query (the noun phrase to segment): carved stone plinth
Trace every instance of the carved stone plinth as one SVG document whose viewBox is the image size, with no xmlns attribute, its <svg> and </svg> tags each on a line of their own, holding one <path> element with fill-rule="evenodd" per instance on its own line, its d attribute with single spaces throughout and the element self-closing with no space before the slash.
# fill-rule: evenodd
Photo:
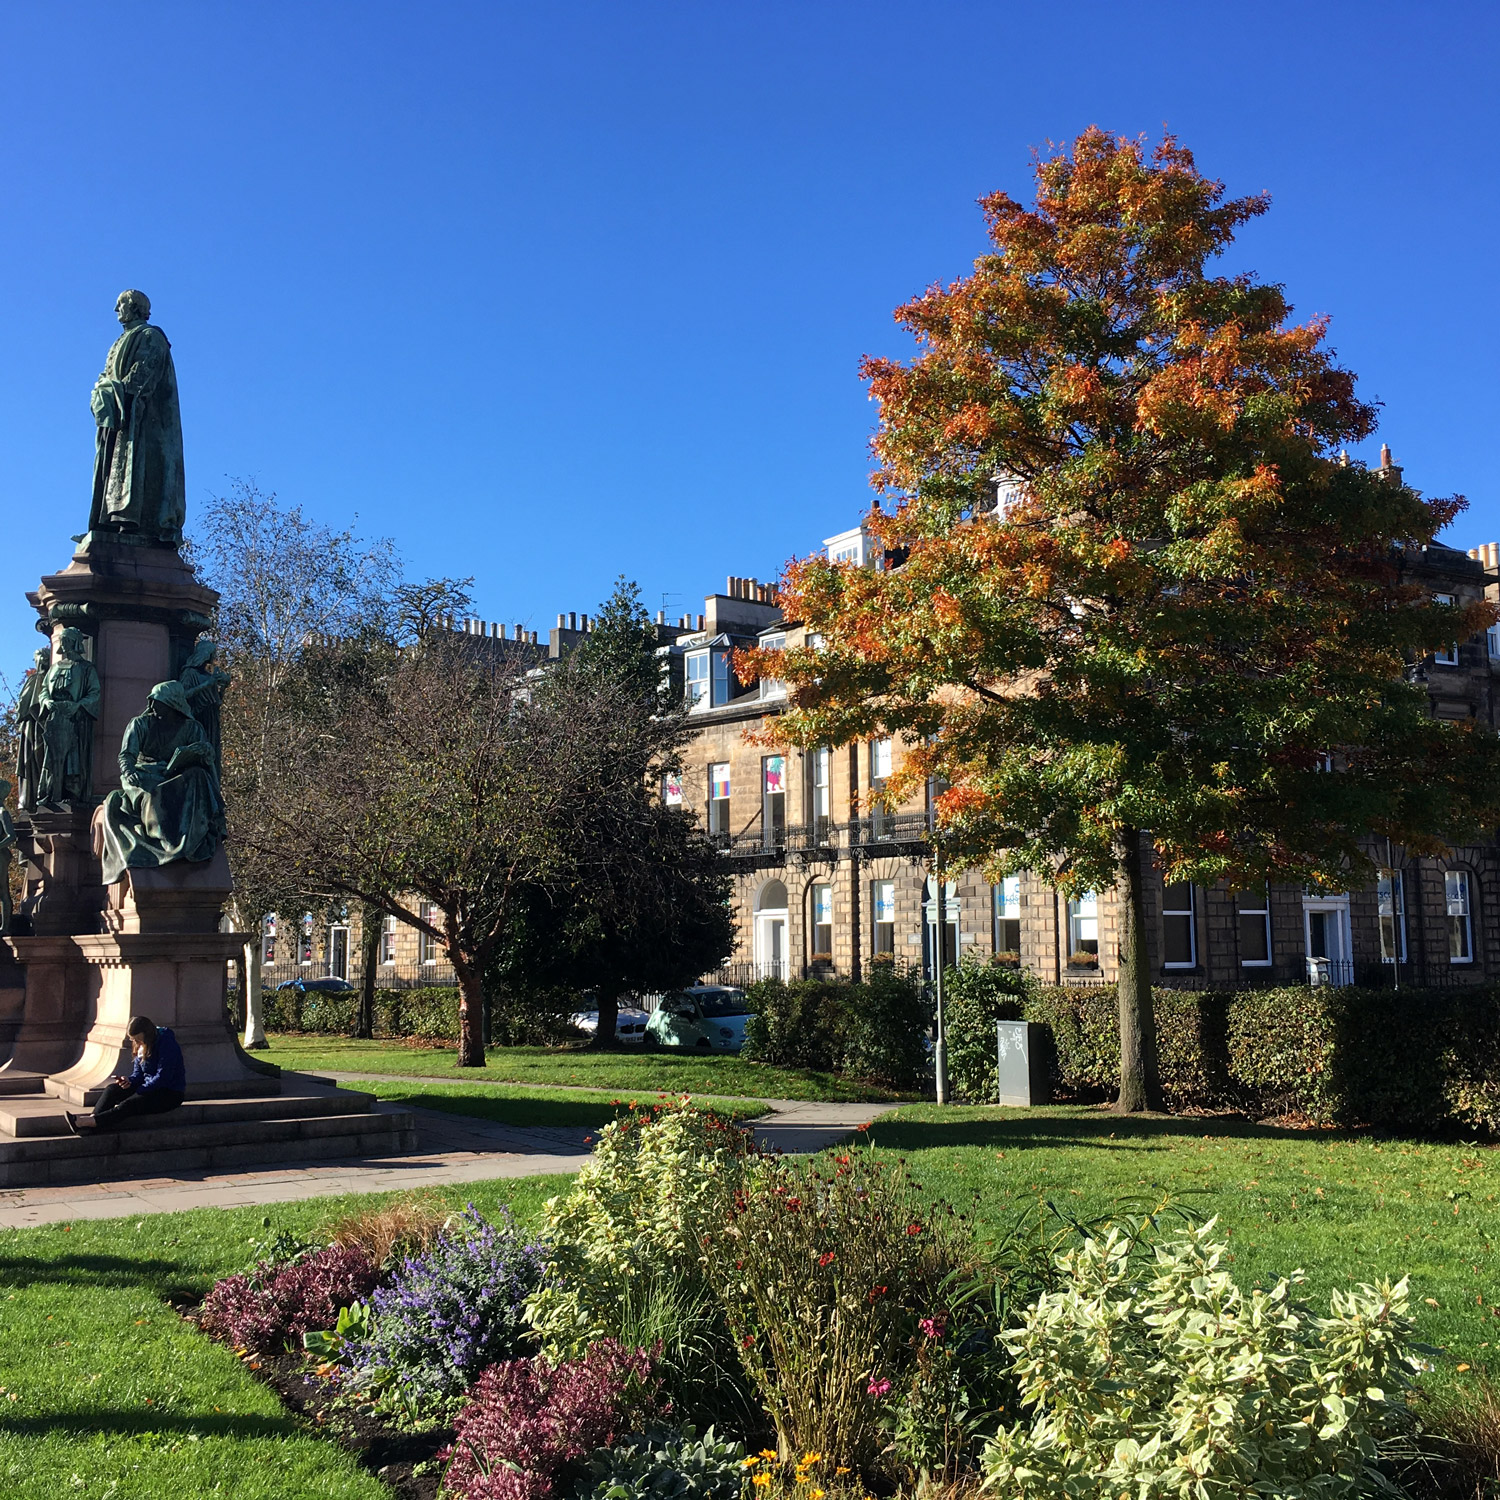
<svg viewBox="0 0 1500 1500">
<path fill-rule="evenodd" d="M 9 1058 L 0 1070 L 0 1078 L 7 1074 L 49 1074 L 68 1067 L 77 1059 L 90 1014 L 89 971 L 71 935 L 7 938 L 7 947 L 25 967 L 24 1005 L 17 1023 Z"/>
<path fill-rule="evenodd" d="M 25 860 L 23 898 L 19 913 L 29 923 L 32 935 L 49 936 L 96 931 L 102 926 L 102 911 L 106 900 L 98 855 L 94 852 L 89 809 L 69 811 L 39 810 L 17 823 L 18 841 Z"/>
</svg>

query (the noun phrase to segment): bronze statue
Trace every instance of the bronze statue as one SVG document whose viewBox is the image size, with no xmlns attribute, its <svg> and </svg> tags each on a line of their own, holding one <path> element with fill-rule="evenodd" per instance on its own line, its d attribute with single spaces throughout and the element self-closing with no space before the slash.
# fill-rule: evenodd
<svg viewBox="0 0 1500 1500">
<path fill-rule="evenodd" d="M 105 369 L 93 388 L 90 405 L 98 425 L 93 500 L 89 524 L 90 532 L 115 532 L 174 546 L 181 541 L 185 509 L 183 446 L 176 379 L 169 340 L 161 329 L 149 323 L 150 301 L 142 292 L 127 289 L 117 300 L 116 313 L 125 330 L 109 350 Z"/>
<path fill-rule="evenodd" d="M 38 698 L 42 722 L 43 762 L 36 804 L 59 810 L 63 804 L 87 803 L 90 797 L 94 722 L 100 711 L 102 689 L 97 671 L 85 655 L 85 638 L 76 627 L 65 627 L 57 638 L 58 657 L 47 671 Z"/>
<path fill-rule="evenodd" d="M 34 668 L 27 670 L 17 701 L 16 710 L 18 751 L 17 760 L 17 803 L 19 811 L 28 812 L 35 810 L 44 759 L 44 744 L 40 696 L 51 658 L 50 648 L 43 647 L 34 653 Z"/>
<path fill-rule="evenodd" d="M 233 679 L 214 664 L 217 653 L 216 643 L 212 639 L 200 638 L 179 675 L 194 717 L 204 730 L 213 750 L 215 768 L 222 776 L 221 739 L 221 706 L 223 695 Z"/>
<path fill-rule="evenodd" d="M 16 846 L 16 831 L 10 814 L 3 804 L 10 790 L 10 783 L 0 778 L 0 935 L 10 934 L 13 912 L 10 882 L 11 851 Z"/>
<path fill-rule="evenodd" d="M 146 711 L 129 722 L 118 754 L 122 786 L 107 795 L 95 823 L 106 886 L 121 879 L 127 868 L 152 868 L 180 861 L 206 861 L 214 856 L 224 832 L 224 810 L 212 748 L 201 725 L 193 717 L 181 681 L 156 684 L 149 694 Z"/>
</svg>

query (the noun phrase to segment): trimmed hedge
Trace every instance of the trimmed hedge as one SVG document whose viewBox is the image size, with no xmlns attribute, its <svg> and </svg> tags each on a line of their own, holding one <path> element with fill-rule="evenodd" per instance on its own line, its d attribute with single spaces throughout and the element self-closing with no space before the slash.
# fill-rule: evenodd
<svg viewBox="0 0 1500 1500">
<path fill-rule="evenodd" d="M 374 1036 L 379 1039 L 407 1039 L 455 1042 L 458 1038 L 458 989 L 454 985 L 375 990 Z M 293 988 L 263 991 L 263 1024 L 267 1030 L 351 1036 L 356 1028 L 359 1003 L 358 991 L 303 994 Z M 490 1034 L 494 1045 L 545 1044 L 576 1035 L 567 1018 L 579 1006 L 576 997 L 550 994 L 542 997 L 518 996 L 500 1004 L 488 995 Z"/>
<path fill-rule="evenodd" d="M 926 1064 L 926 1040 L 932 1016 L 919 979 L 881 963 L 872 966 L 868 980 L 858 983 L 841 979 L 762 980 L 746 990 L 751 1009 L 742 1057 L 778 1066 L 829 1071 L 903 1090 L 918 1087 Z"/>
<path fill-rule="evenodd" d="M 1500 1134 L 1500 990 L 1482 987 L 1390 990 L 1293 986 L 1236 993 L 1154 991 L 1161 1082 L 1169 1108 L 1239 1108 L 1257 1117 L 1294 1112 L 1324 1124 L 1368 1124 L 1399 1131 Z M 1110 1097 L 1118 1087 L 1118 1024 L 1115 987 L 1048 987 L 1004 967 L 963 966 L 947 978 L 950 1078 L 958 1097 L 981 1103 L 995 1096 L 994 1020 L 1025 1019 L 1043 1026 L 1051 1043 L 1054 1084 L 1080 1097 Z"/>
</svg>

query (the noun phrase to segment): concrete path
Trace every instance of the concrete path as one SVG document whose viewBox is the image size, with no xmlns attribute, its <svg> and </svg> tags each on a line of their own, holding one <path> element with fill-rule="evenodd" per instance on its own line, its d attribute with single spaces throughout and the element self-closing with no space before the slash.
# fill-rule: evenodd
<svg viewBox="0 0 1500 1500">
<path fill-rule="evenodd" d="M 339 1195 L 447 1186 L 456 1183 L 576 1171 L 589 1154 L 588 1128 L 513 1127 L 438 1111 L 415 1108 L 420 1146 L 416 1153 L 377 1159 L 337 1160 L 283 1168 L 268 1167 L 229 1174 L 186 1173 L 158 1178 L 36 1188 L 0 1189 L 0 1229 L 87 1219 L 126 1217 L 207 1207 L 225 1208 Z M 791 1153 L 820 1151 L 895 1106 L 891 1104 L 843 1104 L 797 1101 L 768 1101 L 770 1112 L 753 1122 L 756 1139 L 768 1148 Z M 377 1104 L 377 1109 L 412 1108 L 400 1100 Z M 339 1075 L 340 1081 L 379 1075 Z"/>
</svg>

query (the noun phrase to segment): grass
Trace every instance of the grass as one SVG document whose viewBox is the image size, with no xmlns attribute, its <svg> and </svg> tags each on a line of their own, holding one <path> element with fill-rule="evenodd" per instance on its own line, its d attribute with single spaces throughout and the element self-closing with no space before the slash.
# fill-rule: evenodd
<svg viewBox="0 0 1500 1500">
<path fill-rule="evenodd" d="M 891 1112 L 872 1124 L 868 1136 L 875 1146 L 907 1156 L 923 1187 L 959 1205 L 972 1205 L 984 1233 L 1002 1230 L 1039 1199 L 1086 1220 L 1133 1201 L 1151 1204 L 1168 1197 L 1202 1215 L 1217 1215 L 1233 1254 L 1235 1277 L 1245 1286 L 1264 1285 L 1301 1267 L 1307 1273 L 1304 1295 L 1325 1310 L 1333 1287 L 1409 1274 L 1419 1337 L 1448 1351 L 1436 1384 L 1474 1384 L 1486 1370 L 1500 1374 L 1500 1148 L 1420 1143 L 1339 1132 L 1286 1130 L 1239 1121 L 1178 1118 L 1125 1119 L 1087 1106 L 1024 1110 L 918 1105 Z"/>
<path fill-rule="evenodd" d="M 454 1046 L 391 1041 L 364 1041 L 332 1036 L 272 1033 L 269 1052 L 258 1054 L 284 1067 L 307 1071 L 371 1072 L 478 1082 L 482 1080 L 550 1086 L 582 1086 L 638 1092 L 835 1101 L 887 1100 L 908 1097 L 814 1070 L 777 1068 L 744 1060 L 730 1054 L 631 1050 L 594 1052 L 579 1048 L 499 1047 L 488 1049 L 485 1069 L 458 1069 Z"/>
<path fill-rule="evenodd" d="M 598 1093 L 565 1089 L 494 1084 L 486 1082 L 435 1083 L 423 1082 L 361 1082 L 352 1086 L 385 1099 L 398 1100 L 417 1107 L 456 1114 L 520 1128 L 600 1128 L 621 1114 L 618 1104 L 635 1102 L 650 1105 L 660 1102 L 660 1094 L 626 1093 L 605 1097 Z M 767 1113 L 769 1107 L 761 1100 L 715 1098 L 710 1105 L 716 1114 L 738 1120 L 749 1120 Z"/>
<path fill-rule="evenodd" d="M 267 1214 L 275 1227 L 310 1233 L 326 1220 L 392 1195 L 300 1203 L 0 1231 L 0 1492 L 10 1500 L 159 1500 L 163 1497 L 235 1496 L 235 1500 L 279 1500 L 316 1494 L 322 1500 L 379 1500 L 390 1492 L 340 1447 L 295 1420 L 231 1353 L 184 1322 L 164 1299 L 201 1297 L 215 1278 L 246 1267 Z M 485 1212 L 506 1201 L 525 1219 L 569 1179 L 556 1177 L 467 1185 L 433 1194 L 458 1209 L 471 1199 Z"/>
</svg>

